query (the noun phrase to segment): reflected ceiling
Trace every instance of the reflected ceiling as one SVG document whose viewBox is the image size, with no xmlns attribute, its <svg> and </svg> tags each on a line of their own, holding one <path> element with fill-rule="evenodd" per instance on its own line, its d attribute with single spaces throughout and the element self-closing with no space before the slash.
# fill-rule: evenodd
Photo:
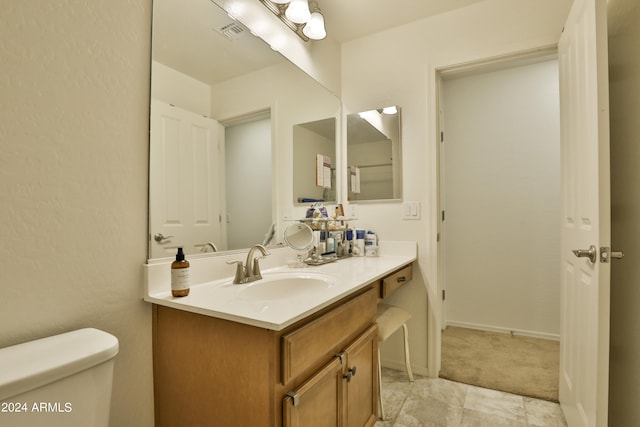
<svg viewBox="0 0 640 427">
<path fill-rule="evenodd" d="M 220 82 L 285 61 L 281 55 L 270 49 L 264 49 L 265 42 L 252 35 L 248 29 L 230 18 L 223 9 L 208 1 L 190 2 L 187 8 L 182 0 L 164 0 L 154 3 L 154 23 L 153 56 L 154 60 L 212 86 Z"/>
<path fill-rule="evenodd" d="M 167 0 L 154 3 L 154 25 L 153 56 L 154 60 L 211 85 L 284 61 L 281 55 L 269 49 L 256 49 L 254 45 L 265 43 L 255 37 L 243 25 L 231 26 L 233 22 L 221 8 L 211 7 L 208 1 L 199 2 L 198 6 L 186 8 L 180 0 Z M 341 43 L 431 16 L 474 4 L 485 0 L 318 0 L 325 19 L 329 37 Z"/>
</svg>

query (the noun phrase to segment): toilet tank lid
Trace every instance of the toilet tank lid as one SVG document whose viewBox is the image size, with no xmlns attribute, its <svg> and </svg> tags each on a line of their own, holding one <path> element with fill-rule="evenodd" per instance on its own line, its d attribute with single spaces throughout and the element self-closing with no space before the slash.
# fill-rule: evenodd
<svg viewBox="0 0 640 427">
<path fill-rule="evenodd" d="M 0 349 L 0 401 L 56 381 L 107 361 L 115 357 L 119 350 L 119 343 L 116 337 L 106 332 L 91 328 L 85 328 Z"/>
</svg>

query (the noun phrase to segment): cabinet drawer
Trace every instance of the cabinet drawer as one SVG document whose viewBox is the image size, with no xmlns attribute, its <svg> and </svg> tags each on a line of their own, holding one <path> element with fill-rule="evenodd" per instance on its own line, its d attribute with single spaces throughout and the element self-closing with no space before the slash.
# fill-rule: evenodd
<svg viewBox="0 0 640 427">
<path fill-rule="evenodd" d="M 339 306 L 311 322 L 282 337 L 282 383 L 286 384 L 292 379 L 306 371 L 317 369 L 329 360 L 351 340 L 375 321 L 377 299 L 376 288 L 372 287 L 363 293 Z"/>
<path fill-rule="evenodd" d="M 388 296 L 407 283 L 412 280 L 413 266 L 414 265 L 410 264 L 405 267 L 397 271 L 386 277 L 382 280 L 381 297 L 384 298 Z"/>
<path fill-rule="evenodd" d="M 307 427 L 311 425 L 320 425 L 330 427 L 340 426 L 343 412 L 343 399 L 344 389 L 343 368 L 340 358 L 335 357 L 329 363 L 293 392 L 288 393 L 283 400 L 283 427 Z"/>
</svg>

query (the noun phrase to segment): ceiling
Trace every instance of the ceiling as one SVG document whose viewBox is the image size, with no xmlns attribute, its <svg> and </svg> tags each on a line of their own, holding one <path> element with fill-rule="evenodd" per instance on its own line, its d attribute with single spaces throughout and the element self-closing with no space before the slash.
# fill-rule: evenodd
<svg viewBox="0 0 640 427">
<path fill-rule="evenodd" d="M 341 43 L 398 26 L 412 22 L 484 1 L 485 0 L 316 0 L 325 18 L 325 24 L 328 36 Z"/>
</svg>

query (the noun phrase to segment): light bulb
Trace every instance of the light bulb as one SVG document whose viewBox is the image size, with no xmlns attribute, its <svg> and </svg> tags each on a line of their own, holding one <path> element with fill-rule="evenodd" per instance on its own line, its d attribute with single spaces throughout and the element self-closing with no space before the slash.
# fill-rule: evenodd
<svg viewBox="0 0 640 427">
<path fill-rule="evenodd" d="M 294 23 L 301 24 L 306 23 L 310 19 L 311 15 L 308 5 L 308 0 L 292 0 L 286 10 L 285 15 L 290 21 Z"/>
<path fill-rule="evenodd" d="M 396 106 L 390 106 L 392 107 L 387 107 L 383 108 L 383 114 L 385 114 L 392 115 L 397 113 L 397 109 Z"/>
<path fill-rule="evenodd" d="M 311 12 L 311 16 L 305 27 L 303 29 L 303 34 L 309 38 L 315 40 L 320 40 L 325 38 L 327 34 L 325 28 L 323 15 L 318 11 Z"/>
<path fill-rule="evenodd" d="M 269 0 L 273 3 L 280 4 L 286 4 L 290 2 L 292 0 Z"/>
</svg>

